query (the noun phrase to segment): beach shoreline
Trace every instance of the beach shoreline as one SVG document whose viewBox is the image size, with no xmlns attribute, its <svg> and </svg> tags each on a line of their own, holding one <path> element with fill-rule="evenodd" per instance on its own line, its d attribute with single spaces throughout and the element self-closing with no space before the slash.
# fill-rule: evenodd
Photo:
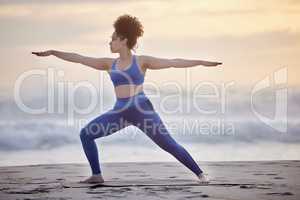
<svg viewBox="0 0 300 200">
<path fill-rule="evenodd" d="M 76 199 L 94 198 L 116 199 L 121 197 L 139 199 L 159 199 L 163 198 L 168 199 L 200 198 L 221 199 L 253 199 L 253 197 L 260 199 L 299 199 L 300 195 L 300 160 L 286 160 L 274 161 L 269 160 L 265 161 L 220 161 L 198 162 L 199 165 L 208 176 L 212 182 L 207 186 L 201 186 L 197 184 L 196 176 L 179 162 L 122 162 L 118 163 L 114 162 L 101 164 L 102 173 L 105 180 L 104 186 L 99 185 L 77 184 L 77 182 L 89 176 L 91 172 L 88 164 L 79 163 L 53 164 L 41 164 L 13 166 L 4 166 L 0 167 L 0 195 L 1 199 Z"/>
</svg>

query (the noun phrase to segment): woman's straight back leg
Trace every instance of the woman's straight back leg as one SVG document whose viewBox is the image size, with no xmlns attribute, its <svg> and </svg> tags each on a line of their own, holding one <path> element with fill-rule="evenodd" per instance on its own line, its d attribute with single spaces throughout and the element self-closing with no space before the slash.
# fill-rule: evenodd
<svg viewBox="0 0 300 200">
<path fill-rule="evenodd" d="M 160 147 L 175 157 L 179 161 L 192 171 L 196 176 L 203 172 L 191 156 L 184 147 L 177 143 L 169 133 L 168 129 L 165 126 L 163 122 L 158 114 L 154 109 L 152 103 L 148 99 L 145 103 L 141 104 L 140 108 L 135 112 L 135 116 L 133 121 L 135 126 L 136 126 L 146 134 L 150 138 Z"/>
</svg>

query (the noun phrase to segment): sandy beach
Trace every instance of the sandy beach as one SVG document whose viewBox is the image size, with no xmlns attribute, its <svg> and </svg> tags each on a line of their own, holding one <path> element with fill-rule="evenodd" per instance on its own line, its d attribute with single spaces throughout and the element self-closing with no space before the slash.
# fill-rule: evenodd
<svg viewBox="0 0 300 200">
<path fill-rule="evenodd" d="M 216 199 L 299 199 L 300 195 L 300 160 L 293 160 L 289 161 L 237 161 L 215 162 L 200 162 L 199 164 L 212 181 L 206 186 L 197 185 L 196 177 L 187 169 L 179 163 L 173 162 L 154 162 L 150 163 L 146 162 L 131 163 L 102 163 L 102 169 L 105 180 L 105 184 L 80 184 L 77 182 L 87 177 L 90 173 L 89 165 L 83 164 L 62 164 L 15 166 L 0 167 L 0 199 L 112 199 L 126 198 L 135 199 L 197 199 L 201 198 Z"/>
</svg>

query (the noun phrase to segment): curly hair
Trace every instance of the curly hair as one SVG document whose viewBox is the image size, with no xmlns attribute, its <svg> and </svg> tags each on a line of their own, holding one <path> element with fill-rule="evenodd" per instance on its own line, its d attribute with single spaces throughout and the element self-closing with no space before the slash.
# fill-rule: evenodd
<svg viewBox="0 0 300 200">
<path fill-rule="evenodd" d="M 139 18 L 126 14 L 119 16 L 113 25 L 115 29 L 116 34 L 122 39 L 127 38 L 127 45 L 129 49 L 133 49 L 137 42 L 137 38 L 142 36 L 144 32 L 143 29 L 143 27 L 141 23 L 138 19 Z"/>
</svg>

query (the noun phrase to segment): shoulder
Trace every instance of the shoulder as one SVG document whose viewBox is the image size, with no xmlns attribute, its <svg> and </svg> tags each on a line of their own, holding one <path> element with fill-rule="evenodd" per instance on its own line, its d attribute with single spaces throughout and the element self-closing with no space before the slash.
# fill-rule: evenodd
<svg viewBox="0 0 300 200">
<path fill-rule="evenodd" d="M 136 57 L 138 61 L 138 63 L 143 70 L 145 71 L 147 68 L 148 62 L 149 64 L 149 59 L 151 59 L 151 57 L 146 55 L 136 55 Z"/>
<path fill-rule="evenodd" d="M 116 59 L 117 58 L 113 58 L 106 57 L 102 58 L 99 59 L 103 59 L 102 60 L 104 63 L 107 70 L 110 70 L 113 63 Z"/>
<path fill-rule="evenodd" d="M 175 59 L 164 58 L 151 56 L 146 55 L 142 55 L 140 56 L 142 61 L 143 67 L 147 69 L 151 69 L 153 70 L 166 68 L 173 67 Z"/>
<path fill-rule="evenodd" d="M 138 58 L 143 62 L 144 62 L 151 58 L 151 56 L 145 55 L 138 55 Z"/>
<path fill-rule="evenodd" d="M 117 58 L 111 58 L 108 57 L 104 58 L 105 62 L 108 66 L 111 66 L 116 59 Z"/>
</svg>

